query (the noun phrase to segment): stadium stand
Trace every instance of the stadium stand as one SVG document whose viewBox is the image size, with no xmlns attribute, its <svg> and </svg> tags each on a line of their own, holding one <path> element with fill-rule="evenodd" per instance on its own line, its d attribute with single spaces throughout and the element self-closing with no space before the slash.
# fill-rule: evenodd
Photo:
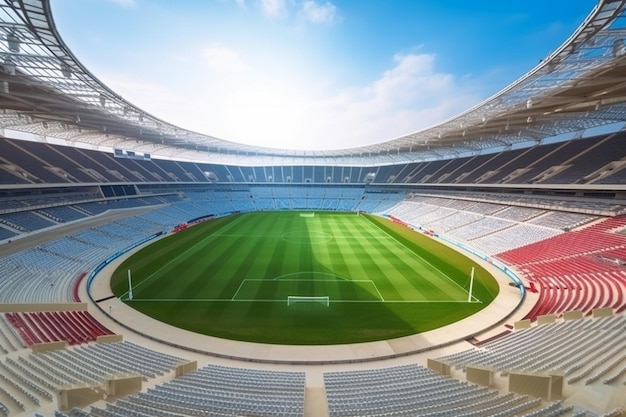
<svg viewBox="0 0 626 417">
<path fill-rule="evenodd" d="M 609 317 L 582 319 L 553 323 L 517 331 L 480 347 L 467 350 L 438 359 L 460 368 L 472 365 L 487 367 L 506 375 L 511 372 L 516 371 L 544 374 L 557 373 L 568 378 L 568 383 L 575 383 L 582 380 L 587 385 L 600 381 L 607 385 L 623 377 L 626 357 L 623 353 L 625 340 L 624 335 L 625 316 L 618 315 Z"/>
<path fill-rule="evenodd" d="M 184 131 L 189 141 L 178 136 L 183 130 L 148 115 L 116 96 L 86 71 L 58 38 L 46 0 L 1 4 L 2 99 L 0 150 L 0 306 L 17 309 L 0 313 L 0 415 L 71 416 L 314 415 L 445 416 L 622 416 L 626 372 L 625 339 L 626 283 L 626 156 L 622 83 L 625 59 L 619 44 L 626 5 L 622 0 L 603 1 L 568 42 L 522 79 L 490 100 L 431 130 L 371 147 L 307 155 L 230 144 Z M 48 311 L 40 305 L 80 302 L 82 281 L 103 261 L 149 237 L 202 219 L 265 210 L 366 212 L 391 219 L 471 251 L 518 274 L 532 294 L 515 317 L 532 324 L 526 329 L 512 331 L 512 324 L 485 330 L 485 334 L 446 346 L 429 346 L 433 355 L 454 368 L 448 377 L 411 362 L 424 360 L 423 354 L 395 359 L 403 365 L 383 367 L 369 363 L 310 367 L 300 363 L 290 368 L 288 348 L 281 364 L 254 365 L 228 358 L 230 366 L 218 365 L 223 359 L 141 338 L 132 324 L 96 320 L 97 302 L 88 299 L 89 311 Z M 57 410 L 59 388 L 88 387 L 101 389 L 109 378 L 139 374 L 148 387 L 125 398 L 107 398 L 82 408 Z M 564 399 L 544 400 L 506 391 L 503 382 L 514 372 L 565 375 Z M 126 157 L 98 150 L 103 142 L 164 151 L 160 156 Z M 465 381 L 464 369 L 477 366 L 495 372 L 496 386 L 483 387 Z M 188 355 L 201 360 L 201 369 L 178 377 L 173 370 Z M 97 339 L 115 331 L 128 332 L 133 341 L 100 344 Z M 37 346 L 63 340 L 71 346 L 47 353 L 35 353 Z M 611 311 L 610 317 L 591 317 L 599 308 Z M 569 320 L 568 313 L 582 314 L 582 319 Z M 403 344 L 402 340 L 389 342 L 392 350 Z M 270 350 L 275 347 L 256 346 L 245 349 Z M 558 90 L 544 90 L 538 85 L 551 85 Z M 545 318 L 554 317 L 555 323 L 543 324 Z M 70 122 L 81 112 L 82 122 Z M 99 106 L 87 100 L 101 98 Z"/>
<path fill-rule="evenodd" d="M 440 375 L 428 369 L 415 365 L 405 365 L 396 367 L 358 371 L 330 372 L 323 374 L 328 398 L 330 416 L 347 416 L 358 415 L 381 416 L 503 416 L 586 415 L 586 410 L 563 405 L 562 401 L 554 401 L 544 405 L 540 399 L 512 393 L 501 394 L 494 390 L 476 385 L 464 383 L 456 379 Z"/>
<path fill-rule="evenodd" d="M 71 345 L 83 343 L 96 340 L 98 336 L 111 334 L 111 332 L 98 322 L 86 311 L 54 311 L 50 312 L 46 312 L 4 313 L 7 322 L 11 324 L 18 332 L 25 344 L 29 346 L 38 343 L 44 343 L 58 341 L 66 341 Z"/>
<path fill-rule="evenodd" d="M 74 416 L 163 416 L 198 415 L 221 416 L 244 415 L 269 416 L 298 416 L 303 414 L 304 388 L 304 372 L 257 371 L 217 366 L 208 366 L 158 386 L 145 393 L 141 393 L 107 404 L 105 408 L 94 406 L 88 412 L 77 409 L 72 410 L 69 415 Z M 58 412 L 59 416 L 65 414 Z"/>
<path fill-rule="evenodd" d="M 260 166 L 245 168 L 230 166 L 209 166 L 188 162 L 173 162 L 162 159 L 148 161 L 120 160 L 96 151 L 32 142 L 24 142 L 0 138 L 1 148 L 11 155 L 10 166 L 24 167 L 21 172 L 27 172 L 31 183 L 104 182 L 148 182 L 152 181 L 193 183 L 210 181 L 204 172 L 214 172 L 218 183 L 269 183 L 364 184 L 367 167 L 299 166 Z M 626 156 L 622 142 L 624 133 L 612 135 L 602 135 L 582 140 L 574 140 L 556 144 L 540 145 L 530 149 L 506 151 L 495 154 L 433 162 L 382 167 L 381 175 L 374 172 L 372 184 L 396 183 L 401 184 L 428 184 L 452 182 L 461 184 L 480 183 L 488 184 L 569 183 L 586 183 L 600 181 L 604 184 L 621 184 L 622 170 L 610 171 L 608 176 L 589 177 L 594 173 L 611 162 L 619 161 Z M 516 176 L 506 170 L 510 163 L 522 163 L 535 159 L 527 168 L 521 168 L 524 172 Z M 8 183 L 19 182 L 19 176 L 9 177 L 3 182 Z M 59 158 L 64 152 L 69 158 Z M 23 146 L 28 146 L 28 153 L 24 152 Z M 270 169 L 273 175 L 264 175 Z M 455 169 L 445 173 L 456 165 L 460 165 Z M 537 155 L 545 156 L 535 160 Z"/>
</svg>

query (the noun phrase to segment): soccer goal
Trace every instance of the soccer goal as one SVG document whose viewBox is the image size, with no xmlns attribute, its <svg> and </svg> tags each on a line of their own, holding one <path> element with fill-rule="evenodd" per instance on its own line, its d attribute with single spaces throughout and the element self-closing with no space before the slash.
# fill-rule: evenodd
<svg viewBox="0 0 626 417">
<path fill-rule="evenodd" d="M 310 302 L 323 304 L 327 307 L 329 307 L 329 296 L 288 296 L 287 301 L 287 305 L 288 307 L 296 303 L 300 303 L 305 302 L 310 303 Z"/>
<path fill-rule="evenodd" d="M 309 218 L 314 218 L 315 216 L 315 212 L 301 212 L 300 215 L 300 217 Z"/>
</svg>

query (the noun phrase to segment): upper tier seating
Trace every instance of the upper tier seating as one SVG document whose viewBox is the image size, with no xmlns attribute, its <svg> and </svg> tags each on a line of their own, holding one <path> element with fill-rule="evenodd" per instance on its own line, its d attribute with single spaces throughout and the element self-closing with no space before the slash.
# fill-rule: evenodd
<svg viewBox="0 0 626 417">
<path fill-rule="evenodd" d="M 535 183 L 550 184 L 598 182 L 608 184 L 624 184 L 626 172 L 620 161 L 626 156 L 626 148 L 622 144 L 625 132 L 620 133 L 532 147 L 462 158 L 376 167 L 290 166 L 245 167 L 153 159 L 148 161 L 117 158 L 110 154 L 93 150 L 0 138 L 0 183 L 14 184 L 19 183 L 98 183 L 171 182 L 268 183 L 364 184 L 373 178 L 373 183 L 416 184 L 453 183 L 518 184 Z M 612 163 L 618 164 L 601 175 L 597 173 Z"/>
<path fill-rule="evenodd" d="M 21 231 L 28 232 L 52 226 L 59 223 L 33 212 L 15 212 L 13 213 L 8 213 L 0 215 L 0 222 L 17 230 Z"/>
</svg>

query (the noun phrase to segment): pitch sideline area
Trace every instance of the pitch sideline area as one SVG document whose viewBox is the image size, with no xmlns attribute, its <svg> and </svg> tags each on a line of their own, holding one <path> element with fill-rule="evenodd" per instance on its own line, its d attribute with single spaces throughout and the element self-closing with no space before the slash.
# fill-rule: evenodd
<svg viewBox="0 0 626 417">
<path fill-rule="evenodd" d="M 179 327 L 205 334 L 239 340 L 286 344 L 326 344 L 364 342 L 404 336 L 425 331 L 454 322 L 480 310 L 490 303 L 498 292 L 490 273 L 458 252 L 447 252 L 440 243 L 435 249 L 421 249 L 412 240 L 416 238 L 430 239 L 411 231 L 387 229 L 386 220 L 346 213 L 321 213 L 311 217 L 303 217 L 293 212 L 270 213 L 252 213 L 209 222 L 157 242 L 126 260 L 113 277 L 114 293 L 133 307 L 151 316 Z M 303 297 L 329 297 L 328 309 L 318 303 L 298 303 L 288 307 L 288 296 Z M 476 266 L 478 279 L 472 297 L 468 297 L 470 269 Z M 128 300 L 127 270 L 132 270 L 133 300 Z M 453 265 L 451 253 L 459 262 Z"/>
<path fill-rule="evenodd" d="M 92 286 L 91 295 L 94 299 L 103 301 L 91 304 L 90 310 L 102 322 L 131 338 L 139 338 L 146 343 L 159 343 L 165 346 L 171 346 L 220 358 L 237 360 L 249 364 L 253 362 L 279 364 L 321 364 L 371 362 L 394 358 L 413 358 L 417 354 L 457 343 L 473 336 L 482 335 L 481 340 L 500 332 L 504 323 L 512 323 L 523 318 L 537 300 L 537 294 L 527 294 L 527 302 L 520 306 L 521 301 L 518 290 L 508 285 L 509 279 L 488 263 L 484 264 L 494 275 L 500 287 L 500 292 L 494 301 L 484 309 L 471 316 L 451 324 L 430 331 L 399 338 L 363 343 L 351 344 L 310 346 L 294 345 L 279 345 L 231 340 L 204 335 L 179 328 L 157 320 L 141 313 L 112 295 L 109 282 L 114 270 L 124 261 L 121 259 L 113 262 L 102 271 Z M 81 288 L 81 298 L 89 300 L 84 284 Z"/>
</svg>

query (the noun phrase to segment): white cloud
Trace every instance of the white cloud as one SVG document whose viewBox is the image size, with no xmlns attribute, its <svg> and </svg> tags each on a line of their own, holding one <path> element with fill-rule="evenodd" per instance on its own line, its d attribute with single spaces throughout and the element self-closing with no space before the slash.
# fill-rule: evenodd
<svg viewBox="0 0 626 417">
<path fill-rule="evenodd" d="M 270 80 L 260 77 L 247 79 L 243 82 L 229 82 L 234 88 L 223 91 L 218 118 L 222 131 L 213 133 L 219 137 L 263 146 L 304 149 L 332 149 L 359 146 L 389 140 L 435 124 L 464 110 L 477 102 L 479 98 L 469 90 L 460 86 L 458 80 L 452 75 L 435 71 L 435 55 L 423 54 L 407 54 L 394 56 L 393 66 L 367 85 L 347 87 L 321 97 L 312 86 L 291 83 L 287 80 Z M 204 131 L 211 131 L 208 126 Z"/>
<path fill-rule="evenodd" d="M 297 20 L 301 22 L 316 24 L 330 24 L 338 22 L 340 19 L 337 6 L 329 1 L 322 3 L 315 0 L 256 0 L 263 14 L 268 17 L 274 19 Z M 246 4 L 244 0 L 235 0 L 236 4 L 245 9 Z"/>
<path fill-rule="evenodd" d="M 247 10 L 247 7 L 246 0 L 234 0 L 235 4 L 240 8 L 244 10 Z"/>
<path fill-rule="evenodd" d="M 377 80 L 368 87 L 369 93 L 372 97 L 383 102 L 387 105 L 403 106 L 415 102 L 425 102 L 436 98 L 431 94 L 447 90 L 453 82 L 453 77 L 449 74 L 435 72 L 434 67 L 435 56 L 428 54 L 408 54 L 406 55 L 395 55 L 393 59 L 396 66 L 384 72 L 381 78 Z"/>
<path fill-rule="evenodd" d="M 340 143 L 346 147 L 357 146 L 389 140 L 435 124 L 464 110 L 477 102 L 479 98 L 466 88 L 460 86 L 455 76 L 435 71 L 435 56 L 428 54 L 408 54 L 394 56 L 394 66 L 386 71 L 377 79 L 367 85 L 343 91 L 320 105 L 318 119 L 322 122 L 315 125 L 320 131 L 318 137 L 325 131 L 324 136 L 333 135 L 333 143 Z"/>
<path fill-rule="evenodd" d="M 288 12 L 288 5 L 287 0 L 260 0 L 260 3 L 263 13 L 268 16 L 274 18 L 281 18 L 286 16 Z"/>
<path fill-rule="evenodd" d="M 112 78 L 105 77 L 106 83 L 133 103 L 156 116 L 181 127 L 228 140 L 262 146 L 293 149 L 334 149 L 361 146 L 386 141 L 438 123 L 474 105 L 480 100 L 464 78 L 462 85 L 455 76 L 437 70 L 435 55 L 411 53 L 395 55 L 388 69 L 370 82 L 362 85 L 344 86 L 323 93 L 318 84 L 283 74 L 277 76 L 263 66 L 222 45 L 215 44 L 203 49 L 203 62 L 211 71 L 199 69 L 193 73 L 185 73 L 183 85 L 161 86 L 117 74 Z"/>
<path fill-rule="evenodd" d="M 136 0 L 107 0 L 109 1 L 116 4 L 121 5 L 119 6 L 130 8 L 138 6 Z"/>
<path fill-rule="evenodd" d="M 233 50 L 219 44 L 212 44 L 212 45 L 202 50 L 202 56 L 206 64 L 210 70 L 219 75 L 222 75 L 238 73 L 246 69 L 246 67 L 239 53 Z"/>
<path fill-rule="evenodd" d="M 133 104 L 142 110 L 150 114 L 167 122 L 175 124 L 183 123 L 188 124 L 189 120 L 187 117 L 187 108 L 193 106 L 193 101 L 178 89 L 176 85 L 170 85 L 141 79 L 134 75 L 113 70 L 113 71 L 103 73 L 101 77 L 107 85 L 122 96 L 127 101 Z"/>
<path fill-rule="evenodd" d="M 299 16 L 302 20 L 315 24 L 330 24 L 335 23 L 339 19 L 337 7 L 333 4 L 329 2 L 322 4 L 312 0 L 306 0 L 301 5 Z"/>
</svg>

